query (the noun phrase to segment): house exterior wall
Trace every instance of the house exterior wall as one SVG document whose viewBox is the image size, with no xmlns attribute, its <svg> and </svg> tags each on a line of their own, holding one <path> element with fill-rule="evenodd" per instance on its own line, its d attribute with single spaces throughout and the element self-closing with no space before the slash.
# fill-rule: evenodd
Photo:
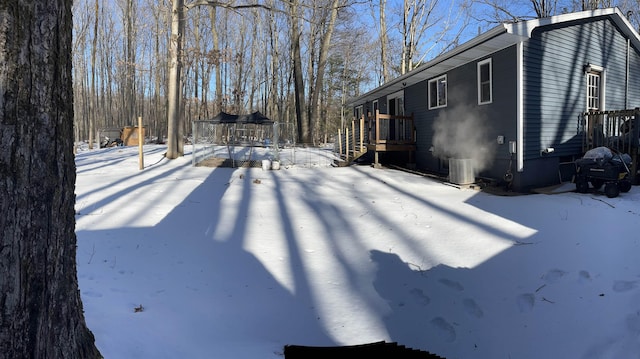
<svg viewBox="0 0 640 359">
<path fill-rule="evenodd" d="M 366 117 L 370 113 L 372 117 L 373 115 L 373 102 L 377 100 L 378 101 L 378 110 L 379 110 L 381 114 L 387 114 L 387 110 L 388 106 L 387 101 L 387 96 L 381 96 L 376 99 L 376 100 L 368 101 L 364 103 L 354 106 L 354 114 L 355 112 L 355 108 L 361 105 L 363 106 L 363 113 Z"/>
<path fill-rule="evenodd" d="M 529 40 L 524 43 L 523 69 L 524 169 L 517 177 L 517 187 L 522 188 L 558 183 L 558 166 L 561 161 L 575 158 L 582 155 L 582 134 L 578 130 L 578 116 L 587 110 L 585 65 L 590 64 L 604 68 L 605 100 L 605 110 L 615 110 L 638 106 L 640 81 L 638 66 L 630 66 L 628 96 L 625 104 L 626 82 L 626 65 L 627 43 L 626 39 L 613 22 L 606 18 L 594 20 L 560 24 L 536 29 Z M 638 64 L 639 59 L 636 50 L 630 49 L 631 64 Z M 542 150 L 549 147 L 556 149 L 552 155 L 543 154 Z"/>
<path fill-rule="evenodd" d="M 640 107 L 640 51 L 630 46 L 626 36 L 609 16 L 598 18 L 585 18 L 536 28 L 527 40 L 462 65 L 426 80 L 407 86 L 404 90 L 405 114 L 413 114 L 416 131 L 416 165 L 418 169 L 445 174 L 449 171 L 447 158 L 450 154 L 438 155 L 442 142 L 435 141 L 439 121 L 444 121 L 444 127 L 456 134 L 464 133 L 464 123 L 471 123 L 472 134 L 449 142 L 466 143 L 476 134 L 480 141 L 476 146 L 478 150 L 485 149 L 492 158 L 476 175 L 502 180 L 509 169 L 513 175 L 512 188 L 520 191 L 559 183 L 561 166 L 582 156 L 582 134 L 579 127 L 579 115 L 587 110 L 587 78 L 584 67 L 589 64 L 604 69 L 605 110 L 616 110 Z M 523 154 L 523 169 L 520 173 L 516 168 L 516 156 L 510 153 L 509 141 L 518 141 L 518 46 L 522 46 L 522 94 Z M 478 104 L 477 63 L 491 58 L 493 96 L 490 104 Z M 428 95 L 429 81 L 442 75 L 447 75 L 447 107 L 429 109 Z M 378 97 L 380 112 L 386 114 L 387 96 Z M 551 154 L 542 153 L 544 148 L 554 148 Z M 371 110 L 371 102 L 367 102 L 365 108 Z M 503 139 L 503 144 L 498 144 L 497 137 Z M 562 179 L 568 179 L 563 170 Z"/>
<path fill-rule="evenodd" d="M 640 54 L 632 48 L 630 48 L 629 77 L 628 103 L 626 107 L 630 109 L 640 107 Z"/>
<path fill-rule="evenodd" d="M 434 155 L 443 152 L 450 153 L 449 149 L 439 148 L 434 141 L 434 137 L 440 135 L 440 131 L 436 131 L 436 122 L 443 121 L 443 126 L 450 130 L 451 134 L 458 135 L 457 140 L 467 143 L 469 139 L 477 137 L 479 141 L 471 151 L 476 153 L 480 147 L 486 149 L 491 158 L 480 172 L 481 176 L 502 178 L 509 164 L 508 142 L 516 138 L 516 50 L 513 46 L 468 63 L 447 72 L 447 107 L 435 109 L 428 109 L 428 79 L 405 89 L 405 110 L 414 115 L 416 131 L 416 166 L 421 169 L 446 174 L 448 170 L 448 158 L 446 154 L 440 158 Z M 492 66 L 492 103 L 478 105 L 477 63 L 490 58 Z M 455 145 L 451 139 L 452 149 L 455 153 L 462 144 Z M 503 136 L 505 142 L 500 145 L 497 141 L 498 136 Z M 469 131 L 468 136 L 460 131 Z M 433 146 L 434 152 L 430 151 Z"/>
<path fill-rule="evenodd" d="M 438 167 L 438 161 L 429 150 L 431 145 L 432 129 L 431 124 L 433 120 L 429 115 L 427 100 L 427 86 L 426 82 L 420 82 L 405 89 L 404 94 L 405 114 L 413 114 L 416 137 L 416 150 L 415 155 L 416 163 L 416 167 L 420 169 L 428 169 L 432 171 L 437 171 Z"/>
</svg>

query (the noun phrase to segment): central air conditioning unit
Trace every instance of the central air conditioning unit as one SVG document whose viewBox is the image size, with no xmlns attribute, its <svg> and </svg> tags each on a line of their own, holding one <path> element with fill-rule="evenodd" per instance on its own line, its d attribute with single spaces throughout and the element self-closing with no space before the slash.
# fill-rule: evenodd
<svg viewBox="0 0 640 359">
<path fill-rule="evenodd" d="M 475 182 L 475 172 L 472 159 L 458 159 L 451 158 L 449 161 L 449 182 L 460 185 L 466 185 L 471 184 Z"/>
</svg>

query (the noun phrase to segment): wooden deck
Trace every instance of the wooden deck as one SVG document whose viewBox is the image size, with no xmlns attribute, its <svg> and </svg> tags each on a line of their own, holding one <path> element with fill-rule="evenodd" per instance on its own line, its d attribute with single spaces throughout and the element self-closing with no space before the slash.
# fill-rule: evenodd
<svg viewBox="0 0 640 359">
<path fill-rule="evenodd" d="M 368 151 L 374 152 L 374 166 L 379 166 L 379 153 L 386 152 L 408 152 L 410 160 L 413 160 L 413 154 L 416 150 L 414 120 L 413 115 L 407 116 L 381 114 L 377 110 L 375 114 L 353 120 L 351 126 L 338 133 L 340 153 L 340 155 L 346 162 L 354 159 Z"/>
<path fill-rule="evenodd" d="M 368 150 L 380 152 L 392 152 L 396 151 L 399 152 L 416 151 L 416 145 L 407 143 L 403 144 L 387 143 L 378 143 L 376 144 L 367 144 L 366 147 Z"/>
</svg>

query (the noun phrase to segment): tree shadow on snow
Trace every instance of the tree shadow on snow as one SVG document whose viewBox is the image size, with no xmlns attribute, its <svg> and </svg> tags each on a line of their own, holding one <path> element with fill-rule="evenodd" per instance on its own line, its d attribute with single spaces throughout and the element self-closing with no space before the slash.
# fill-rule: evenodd
<svg viewBox="0 0 640 359">
<path fill-rule="evenodd" d="M 454 267 L 441 263 L 432 267 L 422 268 L 393 253 L 376 250 L 370 251 L 370 257 L 377 267 L 373 286 L 389 306 L 384 318 L 391 339 L 416 348 L 424 348 L 442 356 L 490 358 L 505 357 L 531 358 L 548 357 L 571 357 L 589 359 L 608 357 L 625 357 L 640 350 L 638 339 L 640 332 L 640 306 L 628 304 L 640 299 L 637 283 L 638 267 L 634 252 L 627 249 L 632 242 L 621 237 L 611 238 L 611 228 L 604 223 L 621 223 L 624 213 L 611 206 L 573 194 L 566 194 L 564 199 L 553 200 L 552 196 L 499 197 L 478 193 L 465 202 L 486 212 L 530 229 L 532 233 L 526 237 L 502 236 L 497 229 L 492 232 L 513 242 L 510 247 L 471 267 Z M 621 267 L 629 274 L 618 278 Z M 606 245 L 594 245 L 594 241 L 606 241 Z M 447 241 L 449 238 L 432 238 L 436 241 Z M 603 322 L 619 324 L 603 326 Z"/>
<path fill-rule="evenodd" d="M 105 357 L 184 358 L 225 357 L 265 357 L 265 352 L 277 358 L 285 345 L 293 342 L 304 343 L 305 338 L 315 337 L 321 345 L 335 345 L 321 326 L 304 275 L 298 275 L 295 280 L 295 292 L 283 287 L 253 254 L 244 249 L 248 236 L 247 230 L 255 184 L 252 171 L 217 168 L 210 173 L 182 202 L 174 206 L 157 224 L 150 226 L 131 226 L 100 230 L 82 229 L 78 231 L 78 266 L 79 280 L 88 324 L 95 334 L 98 346 Z M 167 178 L 178 169 L 169 164 L 152 179 L 136 182 L 133 177 L 118 184 L 124 187 L 111 198 L 103 198 L 84 206 L 93 209 L 104 206 L 117 197 L 136 190 L 142 200 L 154 181 Z M 294 230 L 284 230 L 290 245 L 295 245 Z M 296 266 L 298 249 L 290 248 L 292 266 Z M 110 213 L 94 211 L 96 216 L 108 222 Z M 235 200 L 223 199 L 233 185 Z M 284 206 L 280 206 L 283 219 L 290 215 Z M 180 186 L 180 179 L 176 178 L 174 186 Z M 145 308 L 136 313 L 133 308 Z"/>
</svg>

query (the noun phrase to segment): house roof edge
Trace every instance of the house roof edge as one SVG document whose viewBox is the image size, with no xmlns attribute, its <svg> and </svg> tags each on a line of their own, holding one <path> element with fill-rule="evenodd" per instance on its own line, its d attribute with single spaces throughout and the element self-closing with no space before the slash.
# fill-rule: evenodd
<svg viewBox="0 0 640 359">
<path fill-rule="evenodd" d="M 508 40 L 504 44 L 513 44 L 530 38 L 534 30 L 540 27 L 568 22 L 600 17 L 609 17 L 630 40 L 635 48 L 640 52 L 640 36 L 622 12 L 616 7 L 602 9 L 590 10 L 564 14 L 543 18 L 501 24 L 449 51 L 439 56 L 411 71 L 377 87 L 359 96 L 346 100 L 345 106 L 350 107 L 401 90 L 405 87 L 424 80 L 430 69 L 470 50 L 477 46 L 502 36 Z M 496 48 L 494 52 L 500 49 Z"/>
<path fill-rule="evenodd" d="M 451 58 L 492 38 L 507 33 L 507 28 L 503 23 L 451 50 L 446 52 L 427 62 L 421 65 L 415 69 L 398 77 L 371 90 L 362 95 L 353 98 L 346 101 L 345 105 L 349 106 L 354 105 L 365 98 L 371 97 L 372 94 L 380 92 L 387 88 L 396 87 L 400 84 L 401 88 L 396 88 L 388 92 L 390 93 L 398 91 L 400 89 L 406 87 L 406 81 L 417 74 L 427 70 L 436 64 Z"/>
</svg>

